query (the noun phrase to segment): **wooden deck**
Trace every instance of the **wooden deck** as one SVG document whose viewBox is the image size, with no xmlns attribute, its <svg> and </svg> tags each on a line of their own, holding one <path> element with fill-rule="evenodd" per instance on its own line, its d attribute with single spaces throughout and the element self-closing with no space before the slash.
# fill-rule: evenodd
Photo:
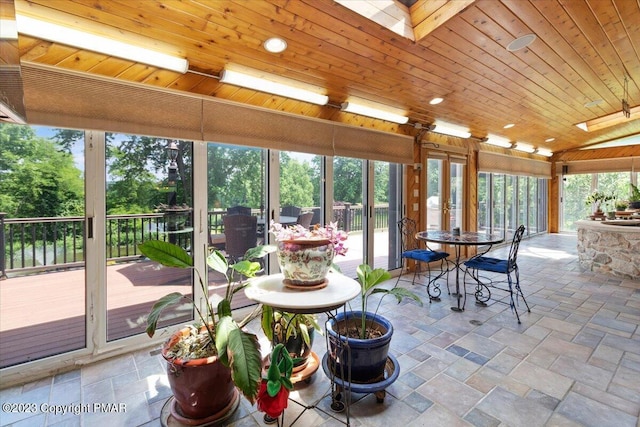
<svg viewBox="0 0 640 427">
<path fill-rule="evenodd" d="M 85 347 L 85 299 L 85 269 L 72 270 L 16 277 L 0 281 L 0 368 Z M 107 266 L 107 339 L 112 340 L 143 333 L 146 326 L 146 316 L 157 299 L 171 292 L 191 293 L 190 272 L 186 270 L 159 267 L 156 263 L 143 261 Z M 167 312 L 160 325 L 183 323 L 189 321 L 191 316 L 190 308 L 186 305 Z M 224 292 L 225 282 L 211 274 L 209 288 L 211 294 Z M 253 304 L 242 292 L 235 294 L 233 308 L 244 307 Z"/>
<path fill-rule="evenodd" d="M 28 361 L 83 348 L 86 340 L 85 315 L 86 297 L 84 268 L 16 277 L 0 281 L 0 368 L 14 365 Z M 191 293 L 189 270 L 162 267 L 147 261 L 137 261 L 107 266 L 107 322 L 105 326 L 108 341 L 143 333 L 146 326 L 146 316 L 157 299 L 171 292 Z M 355 278 L 357 266 L 362 258 L 360 237 L 354 236 L 347 256 L 334 259 L 344 274 Z M 187 323 L 191 317 L 190 307 L 185 306 L 166 312 L 160 325 Z M 209 284 L 210 294 L 220 294 L 224 291 L 225 283 L 222 276 L 210 271 Z M 233 309 L 255 304 L 246 298 L 243 291 L 234 296 Z M 386 245 L 382 244 L 374 265 L 386 268 L 387 256 L 383 251 Z M 386 234 L 376 234 L 376 242 L 386 242 Z"/>
</svg>

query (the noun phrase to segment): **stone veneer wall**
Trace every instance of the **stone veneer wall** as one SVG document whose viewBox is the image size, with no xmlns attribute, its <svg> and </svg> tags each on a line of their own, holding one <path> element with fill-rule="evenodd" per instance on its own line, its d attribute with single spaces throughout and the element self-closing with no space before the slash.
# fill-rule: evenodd
<svg viewBox="0 0 640 427">
<path fill-rule="evenodd" d="M 612 274 L 616 276 L 633 279 L 640 279 L 640 227 L 633 227 L 638 231 L 630 229 L 626 232 L 606 229 L 606 224 L 600 227 L 586 228 L 578 227 L 577 238 L 577 248 L 580 265 L 584 268 L 594 271 Z"/>
</svg>

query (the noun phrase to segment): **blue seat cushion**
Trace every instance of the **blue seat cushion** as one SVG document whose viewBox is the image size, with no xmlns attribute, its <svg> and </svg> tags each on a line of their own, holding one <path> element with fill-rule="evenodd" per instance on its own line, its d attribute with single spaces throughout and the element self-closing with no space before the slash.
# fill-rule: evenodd
<svg viewBox="0 0 640 427">
<path fill-rule="evenodd" d="M 472 258 L 463 263 L 468 268 L 507 274 L 508 272 L 508 260 L 489 257 L 480 256 L 478 257 Z"/>
<path fill-rule="evenodd" d="M 434 251 L 426 249 L 416 249 L 403 252 L 402 255 L 403 258 L 412 259 L 418 261 L 427 262 L 431 262 L 441 260 L 448 257 L 449 255 L 448 253 L 439 251 Z"/>
</svg>

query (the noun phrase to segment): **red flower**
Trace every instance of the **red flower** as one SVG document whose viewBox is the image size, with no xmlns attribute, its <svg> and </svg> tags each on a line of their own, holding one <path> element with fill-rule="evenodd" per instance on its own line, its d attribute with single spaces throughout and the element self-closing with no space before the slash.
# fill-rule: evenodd
<svg viewBox="0 0 640 427">
<path fill-rule="evenodd" d="M 275 418 L 279 417 L 287 406 L 288 403 L 289 391 L 285 386 L 281 387 L 277 394 L 273 397 L 268 394 L 267 389 L 267 380 L 263 380 L 261 383 L 257 398 L 257 409 L 265 413 L 270 417 Z"/>
</svg>

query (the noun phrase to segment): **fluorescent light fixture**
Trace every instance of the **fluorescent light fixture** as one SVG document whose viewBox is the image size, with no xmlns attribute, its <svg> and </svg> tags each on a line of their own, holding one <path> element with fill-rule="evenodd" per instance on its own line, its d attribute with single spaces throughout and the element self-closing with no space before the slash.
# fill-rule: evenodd
<svg viewBox="0 0 640 427">
<path fill-rule="evenodd" d="M 535 152 L 535 148 L 532 146 L 528 144 L 518 142 L 512 147 L 515 149 L 519 151 L 528 152 L 526 153 L 531 153 Z"/>
<path fill-rule="evenodd" d="M 556 139 L 554 137 L 550 137 L 550 138 L 545 139 L 545 142 L 552 142 Z"/>
<path fill-rule="evenodd" d="M 115 40 L 105 37 L 87 33 L 67 27 L 21 15 L 17 15 L 18 32 L 27 35 L 91 51 L 97 52 L 178 72 L 185 73 L 188 69 L 188 61 L 183 58 L 166 54 Z"/>
<path fill-rule="evenodd" d="M 509 139 L 502 137 L 490 134 L 489 133 L 486 143 L 492 145 L 498 146 L 506 148 L 511 148 L 512 144 L 509 140 Z"/>
<path fill-rule="evenodd" d="M 462 138 L 468 138 L 472 135 L 468 130 L 460 126 L 448 123 L 442 122 L 436 122 L 435 125 L 434 132 L 444 134 L 451 136 Z"/>
<path fill-rule="evenodd" d="M 401 124 L 406 124 L 409 120 L 407 116 L 388 111 L 382 105 L 381 108 L 376 108 L 350 101 L 341 104 L 341 110 L 343 111 L 384 120 Z"/>
<path fill-rule="evenodd" d="M 285 81 L 275 76 L 269 77 L 259 77 L 243 72 L 228 69 L 224 69 L 220 75 L 220 82 L 248 88 L 281 96 L 321 105 L 326 105 L 329 99 L 327 95 L 323 95 L 319 93 L 293 86 L 293 80 L 290 85 L 275 80 Z"/>
<path fill-rule="evenodd" d="M 550 150 L 539 148 L 536 150 L 536 154 L 537 154 L 548 157 L 552 156 L 554 154 Z"/>
<path fill-rule="evenodd" d="M 443 98 L 439 97 L 435 97 L 437 98 L 433 98 L 429 103 L 431 105 L 436 105 L 441 103 L 442 101 L 443 103 Z"/>
<path fill-rule="evenodd" d="M 640 105 L 630 108 L 630 116 L 628 119 L 621 111 L 604 116 L 581 123 L 575 125 L 586 132 L 591 132 L 620 124 L 631 121 L 636 119 L 640 119 Z"/>
<path fill-rule="evenodd" d="M 512 123 L 510 123 L 505 125 L 502 127 L 505 129 L 513 128 L 515 125 Z"/>
<path fill-rule="evenodd" d="M 0 39 L 11 40 L 18 40 L 18 35 L 16 21 L 11 19 L 0 19 Z"/>
</svg>

